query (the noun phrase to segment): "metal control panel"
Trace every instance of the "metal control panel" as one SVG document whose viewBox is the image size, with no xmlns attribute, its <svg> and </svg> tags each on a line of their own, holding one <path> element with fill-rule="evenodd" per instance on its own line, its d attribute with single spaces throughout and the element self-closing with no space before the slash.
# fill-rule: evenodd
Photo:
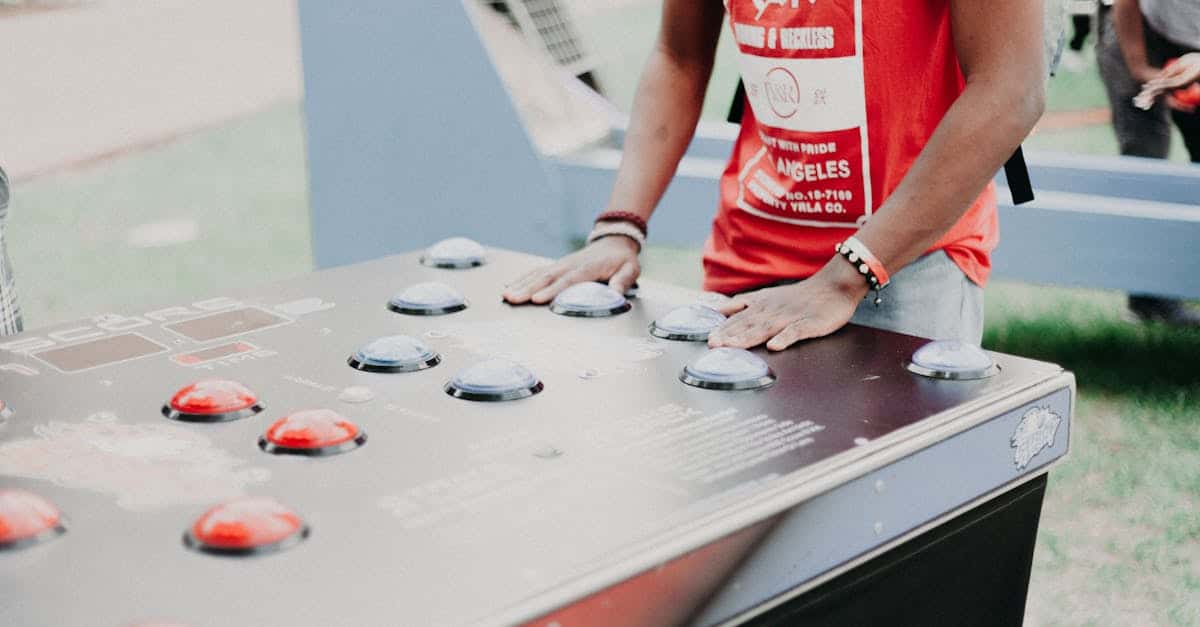
<svg viewBox="0 0 1200 627">
<path fill-rule="evenodd" d="M 701 297 L 697 292 L 644 280 L 630 310 L 610 317 L 561 316 L 544 307 L 506 305 L 500 298 L 502 285 L 545 259 L 492 249 L 482 266 L 454 270 L 424 266 L 416 253 L 325 271 L 263 288 L 185 304 L 93 318 L 27 333 L 0 344 L 0 488 L 33 493 L 58 509 L 65 532 L 35 545 L 0 550 L 0 625 L 130 625 L 153 620 L 195 625 L 480 625 L 553 622 L 576 603 L 720 543 L 767 520 L 797 520 L 782 549 L 743 562 L 742 585 L 706 595 L 707 610 L 686 613 L 700 624 L 721 623 L 868 554 L 977 499 L 1039 473 L 1066 452 L 1075 383 L 1056 365 L 991 353 L 999 372 L 977 380 L 938 380 L 905 367 L 927 340 L 854 326 L 766 358 L 776 382 L 757 390 L 706 390 L 681 383 L 681 368 L 707 351 L 703 343 L 656 338 L 649 329 L 655 318 Z M 196 550 L 197 540 L 223 541 L 221 519 L 250 510 L 212 508 L 247 497 L 266 497 L 287 509 L 288 542 L 272 552 L 237 554 Z M 466 369 L 492 358 L 521 364 L 542 384 L 538 393 L 502 402 L 480 402 L 448 394 L 446 384 Z M 253 395 L 253 406 L 227 421 L 172 421 L 163 410 L 185 386 L 211 379 L 234 381 Z M 416 371 L 371 372 L 350 366 L 356 352 L 378 338 L 397 334 L 419 339 L 440 358 Z M 285 455 L 277 420 L 320 426 L 329 414 L 346 418 L 352 445 L 332 455 Z M 421 282 L 441 282 L 464 294 L 468 307 L 441 315 L 408 315 L 388 308 L 391 296 Z M 882 500 L 876 481 L 898 486 Z"/>
</svg>

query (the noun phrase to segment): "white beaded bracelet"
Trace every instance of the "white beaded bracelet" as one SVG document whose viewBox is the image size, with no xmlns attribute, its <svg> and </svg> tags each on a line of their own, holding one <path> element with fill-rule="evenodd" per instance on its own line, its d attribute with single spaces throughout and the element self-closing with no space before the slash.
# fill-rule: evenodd
<svg viewBox="0 0 1200 627">
<path fill-rule="evenodd" d="M 600 239 L 611 236 L 622 236 L 627 237 L 635 241 L 638 245 L 639 252 L 644 247 L 645 243 L 645 237 L 639 228 L 635 225 L 629 222 L 623 221 L 603 221 L 595 224 L 585 243 L 590 244 Z"/>
</svg>

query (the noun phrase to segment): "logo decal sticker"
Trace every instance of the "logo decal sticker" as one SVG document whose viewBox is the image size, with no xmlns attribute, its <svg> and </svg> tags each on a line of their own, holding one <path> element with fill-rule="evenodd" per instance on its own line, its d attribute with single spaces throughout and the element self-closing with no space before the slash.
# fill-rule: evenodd
<svg viewBox="0 0 1200 627">
<path fill-rule="evenodd" d="M 1024 469 L 1035 456 L 1043 450 L 1053 445 L 1058 428 L 1062 421 L 1062 417 L 1047 406 L 1030 408 L 1022 417 L 1014 433 L 1010 439 L 1010 445 L 1014 450 L 1014 463 L 1018 469 Z"/>
</svg>

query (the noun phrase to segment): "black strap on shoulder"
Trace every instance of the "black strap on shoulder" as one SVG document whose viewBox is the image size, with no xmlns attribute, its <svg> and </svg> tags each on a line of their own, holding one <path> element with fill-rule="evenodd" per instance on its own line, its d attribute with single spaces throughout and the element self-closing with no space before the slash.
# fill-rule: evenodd
<svg viewBox="0 0 1200 627">
<path fill-rule="evenodd" d="M 731 105 L 727 117 L 728 122 L 736 124 L 740 124 L 742 119 L 745 105 L 746 95 L 743 81 L 739 79 Z"/>
<path fill-rule="evenodd" d="M 1029 202 L 1035 198 L 1029 173 L 1023 153 L 1022 147 L 1018 146 L 1016 150 L 1003 166 L 1014 205 L 1018 205 Z"/>
<path fill-rule="evenodd" d="M 1030 177 L 1021 145 L 1016 150 L 1004 165 L 1005 172 L 1014 205 L 1018 205 L 1035 200 Z M 746 98 L 744 84 L 740 78 L 726 120 L 731 123 L 740 123 L 743 116 Z"/>
</svg>

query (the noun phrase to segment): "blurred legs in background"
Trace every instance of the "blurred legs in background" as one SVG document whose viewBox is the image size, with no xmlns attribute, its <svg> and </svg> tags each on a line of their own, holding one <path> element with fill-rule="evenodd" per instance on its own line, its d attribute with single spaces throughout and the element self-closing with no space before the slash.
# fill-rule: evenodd
<svg viewBox="0 0 1200 627">
<path fill-rule="evenodd" d="M 1078 52 L 1082 50 L 1085 41 L 1091 30 L 1091 15 L 1085 14 L 1072 14 L 1073 33 L 1069 43 L 1069 48 L 1074 51 Z"/>
<path fill-rule="evenodd" d="M 1171 110 L 1161 99 L 1150 110 L 1141 110 L 1133 105 L 1133 99 L 1141 89 L 1141 85 L 1131 74 L 1124 59 L 1113 23 L 1111 7 L 1102 7 L 1098 24 L 1097 58 L 1099 70 L 1106 89 L 1112 112 L 1112 121 L 1121 155 L 1150 158 L 1167 159 L 1170 148 L 1172 119 L 1182 134 L 1192 162 L 1200 162 L 1200 113 L 1185 113 Z M 1160 320 L 1172 324 L 1200 326 L 1200 315 L 1190 310 L 1184 302 L 1155 296 L 1131 294 L 1129 298 L 1129 309 L 1142 320 Z M 1152 66 L 1161 67 L 1167 59 L 1178 57 L 1190 51 L 1167 40 L 1147 26 L 1146 31 L 1147 54 Z"/>
<path fill-rule="evenodd" d="M 1106 89 L 1112 112 L 1112 121 L 1121 155 L 1150 158 L 1167 159 L 1169 153 L 1171 136 L 1169 110 L 1164 102 L 1159 101 L 1146 111 L 1133 106 L 1133 99 L 1141 90 L 1141 85 L 1131 74 L 1124 59 L 1113 23 L 1111 10 L 1102 10 L 1097 47 L 1097 59 L 1100 74 Z M 1153 57 L 1155 46 L 1148 36 L 1147 41 L 1147 53 Z"/>
<path fill-rule="evenodd" d="M 6 173 L 0 167 L 0 336 L 12 335 L 20 332 L 23 326 L 15 288 L 11 265 L 7 252 L 5 236 L 7 212 L 10 195 L 10 187 Z"/>
<path fill-rule="evenodd" d="M 1061 63 L 1065 70 L 1076 73 L 1084 71 L 1088 65 L 1087 59 L 1082 52 L 1085 43 L 1092 30 L 1092 20 L 1096 13 L 1098 4 L 1095 0 L 1077 0 L 1067 7 L 1070 12 L 1072 25 L 1071 35 L 1065 48 L 1062 52 Z"/>
</svg>

